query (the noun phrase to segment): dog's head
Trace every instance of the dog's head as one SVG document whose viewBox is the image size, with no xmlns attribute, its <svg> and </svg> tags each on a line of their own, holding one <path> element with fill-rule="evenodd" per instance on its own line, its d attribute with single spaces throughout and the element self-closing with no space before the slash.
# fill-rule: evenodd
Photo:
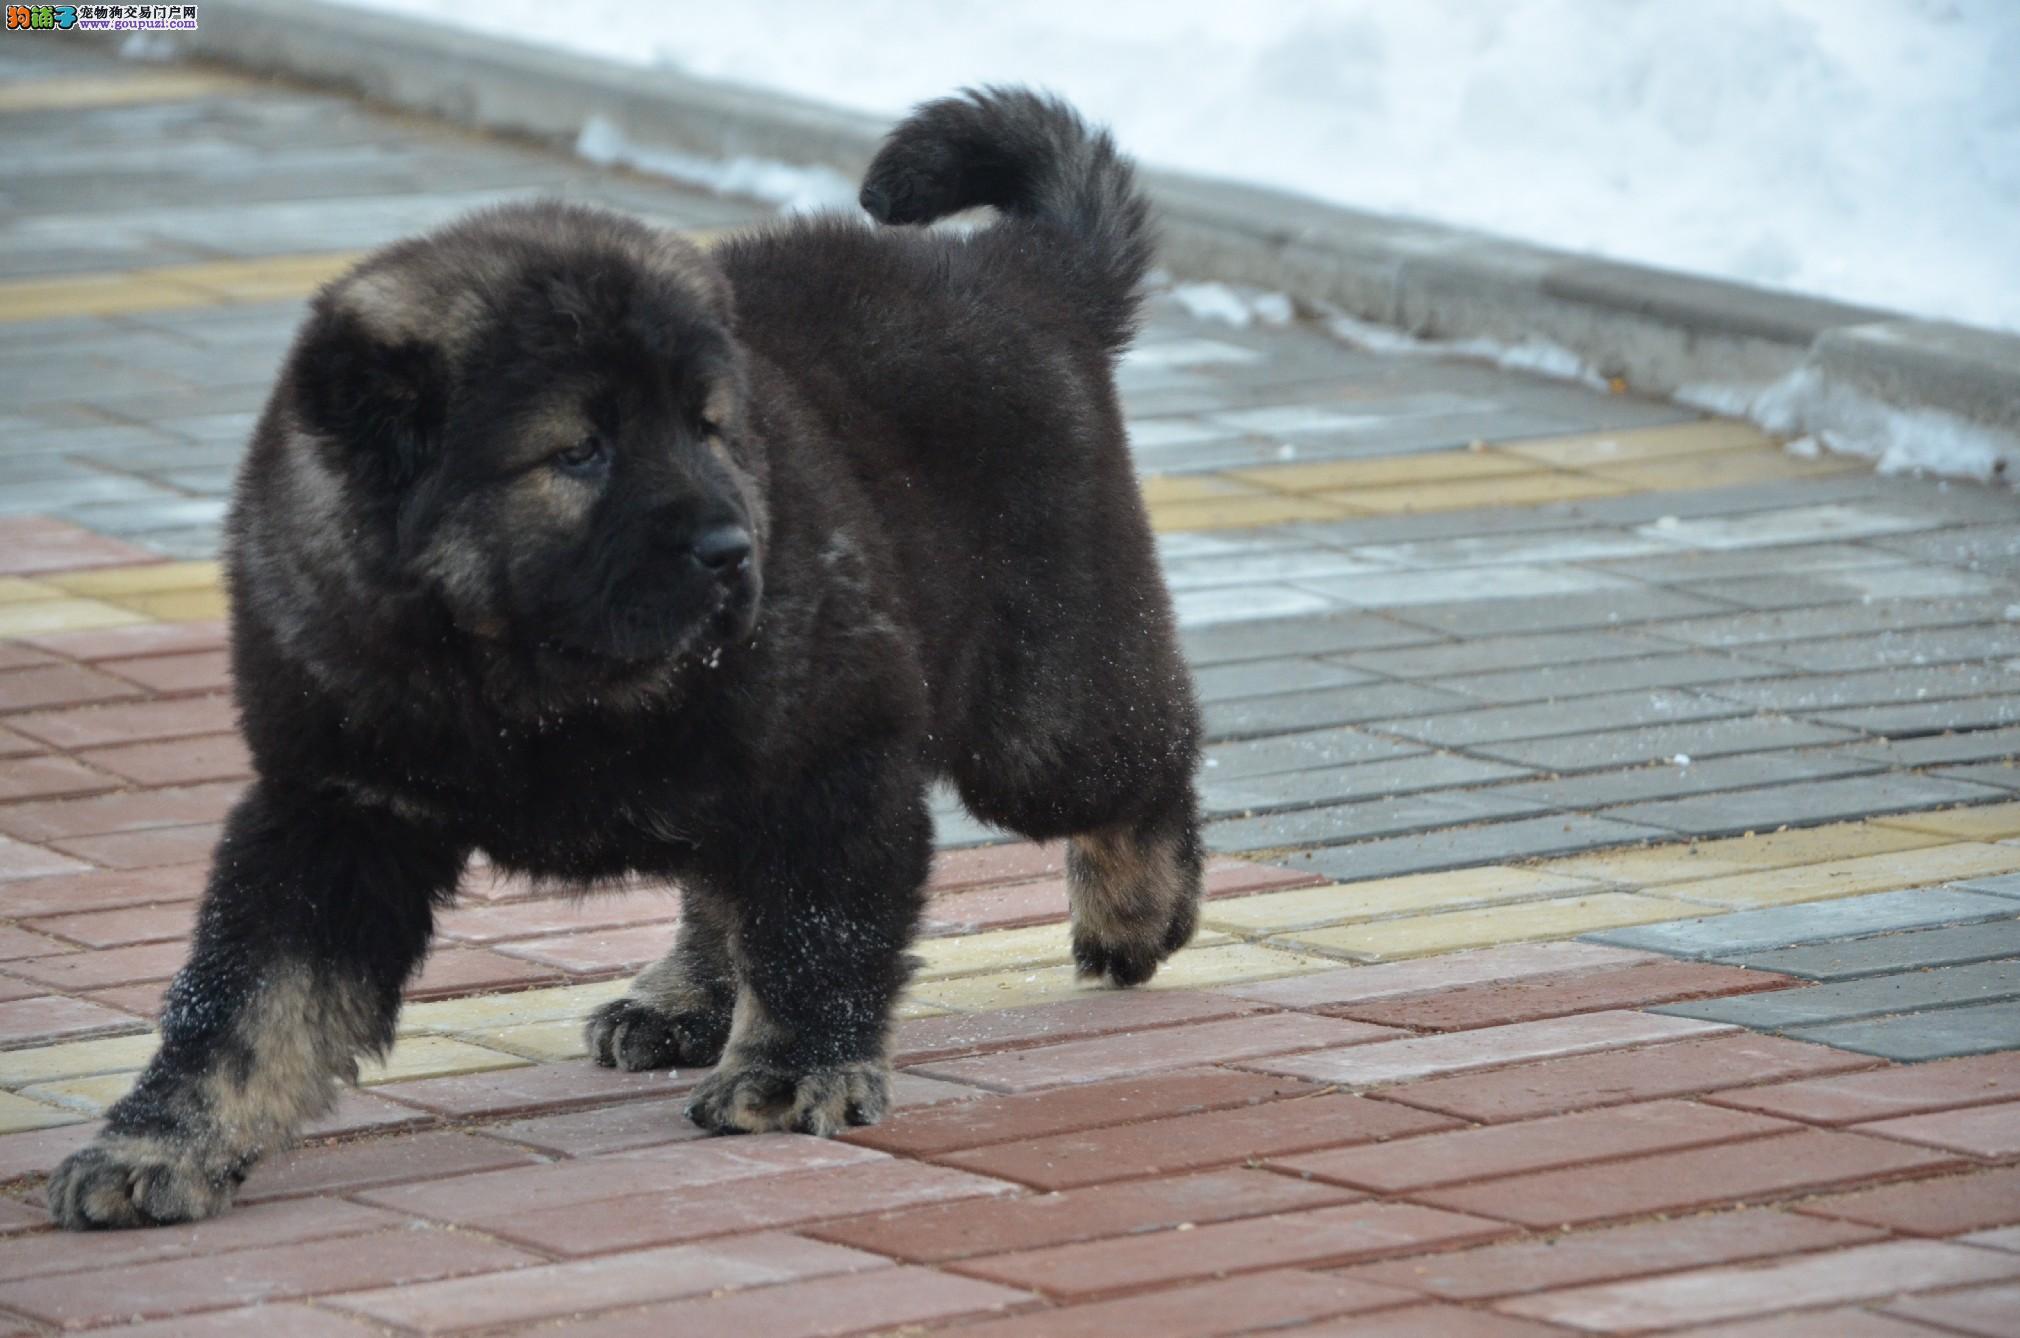
<svg viewBox="0 0 2020 1338">
<path fill-rule="evenodd" d="M 767 530 L 761 446 L 751 439 L 729 287 L 714 263 L 685 240 L 601 211 L 550 203 L 501 208 L 379 253 L 322 292 L 284 374 L 298 439 L 343 498 L 338 508 L 378 576 L 439 605 L 455 634 L 524 678 L 528 696 L 550 704 L 664 679 L 671 665 L 749 635 L 756 619 Z"/>
</svg>

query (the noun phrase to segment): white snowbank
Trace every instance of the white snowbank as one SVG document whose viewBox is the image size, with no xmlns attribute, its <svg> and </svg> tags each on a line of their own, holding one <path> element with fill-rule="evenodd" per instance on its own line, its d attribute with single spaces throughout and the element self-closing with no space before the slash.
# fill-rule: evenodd
<svg viewBox="0 0 2020 1338">
<path fill-rule="evenodd" d="M 2016 482 L 2015 456 L 2020 447 L 2012 438 L 1938 409 L 1895 407 L 1807 365 L 1764 387 L 1698 385 L 1679 388 L 1675 396 L 1678 402 L 1713 413 L 1750 419 L 1769 433 L 1792 438 L 1787 447 L 1797 455 L 1815 455 L 1819 447 L 1875 460 L 1881 474 L 1923 473 L 1988 481 Z"/>
<path fill-rule="evenodd" d="M 1693 0 L 1689 3 L 1625 3 L 1615 0 L 1298 0 L 1239 6 L 1215 0 L 1029 0 L 991 7 L 916 0 L 759 0 L 715 5 L 529 0 L 351 0 L 640 66 L 665 65 L 889 115 L 963 84 L 1018 81 L 1047 86 L 1072 98 L 1146 161 L 1291 189 L 1348 205 L 1433 218 L 1567 248 L 1977 324 L 2020 329 L 2020 11 L 2014 0 Z"/>
<path fill-rule="evenodd" d="M 597 165 L 626 167 L 719 192 L 774 204 L 786 213 L 834 210 L 857 212 L 856 186 L 837 171 L 823 166 L 803 166 L 747 157 L 724 161 L 631 144 L 616 124 L 598 114 L 585 122 L 574 146 L 577 155 Z"/>
</svg>

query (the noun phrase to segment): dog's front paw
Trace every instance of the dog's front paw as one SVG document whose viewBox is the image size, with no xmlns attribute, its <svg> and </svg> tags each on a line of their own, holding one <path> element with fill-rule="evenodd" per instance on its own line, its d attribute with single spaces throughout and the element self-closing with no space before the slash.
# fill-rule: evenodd
<svg viewBox="0 0 2020 1338">
<path fill-rule="evenodd" d="M 754 1061 L 730 1059 L 701 1082 L 693 1092 L 684 1112 L 700 1128 L 719 1133 L 794 1132 L 830 1137 L 853 1125 L 866 1125 L 878 1122 L 890 1106 L 890 1077 L 888 1065 L 880 1059 L 800 1071 Z"/>
<path fill-rule="evenodd" d="M 628 995 L 600 1006 L 591 1014 L 585 1030 L 588 1049 L 598 1064 L 630 1071 L 710 1066 L 720 1058 L 728 1033 L 728 1016 L 701 1012 L 666 1013 L 637 998 Z"/>
<path fill-rule="evenodd" d="M 150 1226 L 197 1220 L 217 1215 L 229 1206 L 242 1175 L 236 1172 L 215 1173 L 207 1170 L 190 1145 L 174 1139 L 139 1135 L 108 1134 L 65 1159 L 56 1169 L 47 1188 L 48 1208 L 55 1223 L 72 1230 Z"/>
</svg>

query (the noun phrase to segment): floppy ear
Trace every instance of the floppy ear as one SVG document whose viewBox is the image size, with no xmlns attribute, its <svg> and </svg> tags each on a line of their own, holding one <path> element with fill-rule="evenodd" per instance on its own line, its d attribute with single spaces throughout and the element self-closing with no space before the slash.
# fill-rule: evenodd
<svg viewBox="0 0 2020 1338">
<path fill-rule="evenodd" d="M 358 313 L 326 294 L 318 303 L 291 356 L 288 374 L 302 424 L 328 443 L 340 467 L 390 491 L 411 483 L 428 463 L 441 437 L 449 385 L 448 360 L 439 344 L 409 335 L 375 333 Z"/>
</svg>

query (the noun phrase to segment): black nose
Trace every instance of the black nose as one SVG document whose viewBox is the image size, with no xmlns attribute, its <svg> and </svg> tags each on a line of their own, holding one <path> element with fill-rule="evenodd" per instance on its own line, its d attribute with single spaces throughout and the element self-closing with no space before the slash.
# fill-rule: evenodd
<svg viewBox="0 0 2020 1338">
<path fill-rule="evenodd" d="M 694 540 L 691 550 L 695 559 L 703 566 L 716 573 L 726 573 L 736 568 L 748 558 L 752 549 L 751 536 L 743 527 L 734 525 L 718 525 L 705 530 Z"/>
</svg>

